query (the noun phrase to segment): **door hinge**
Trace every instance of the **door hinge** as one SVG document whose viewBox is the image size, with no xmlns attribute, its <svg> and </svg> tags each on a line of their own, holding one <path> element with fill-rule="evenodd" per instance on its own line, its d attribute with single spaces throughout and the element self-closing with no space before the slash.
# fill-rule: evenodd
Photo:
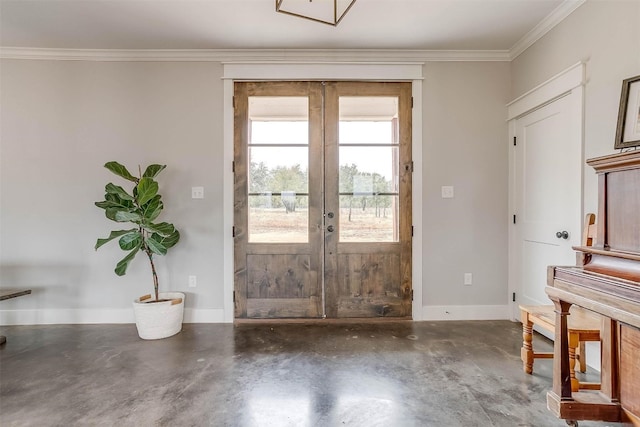
<svg viewBox="0 0 640 427">
<path fill-rule="evenodd" d="M 513 224 L 516 224 L 516 216 L 514 213 L 513 218 Z"/>
<path fill-rule="evenodd" d="M 235 172 L 235 161 L 232 161 L 232 172 L 236 173 Z"/>
<path fill-rule="evenodd" d="M 517 139 L 514 135 L 513 140 L 513 145 L 516 146 L 517 144 Z"/>
<path fill-rule="evenodd" d="M 414 226 L 411 226 L 411 235 L 413 238 L 414 234 Z"/>
<path fill-rule="evenodd" d="M 415 300 L 414 299 L 414 291 L 412 288 L 411 293 L 411 301 Z"/>
<path fill-rule="evenodd" d="M 409 163 L 405 164 L 405 171 L 413 173 L 414 171 L 414 162 L 412 161 Z"/>
<path fill-rule="evenodd" d="M 236 300 L 236 291 L 233 291 L 233 301 L 235 304 Z"/>
<path fill-rule="evenodd" d="M 235 102 L 235 96 L 233 96 L 232 99 L 232 105 L 234 109 L 236 105 Z"/>
<path fill-rule="evenodd" d="M 235 226 L 232 226 L 232 237 L 235 237 Z"/>
<path fill-rule="evenodd" d="M 516 294 L 517 293 L 513 292 L 512 297 L 512 301 L 515 302 L 516 300 Z"/>
<path fill-rule="evenodd" d="M 411 108 L 414 108 L 414 99 L 415 98 L 411 97 Z"/>
</svg>

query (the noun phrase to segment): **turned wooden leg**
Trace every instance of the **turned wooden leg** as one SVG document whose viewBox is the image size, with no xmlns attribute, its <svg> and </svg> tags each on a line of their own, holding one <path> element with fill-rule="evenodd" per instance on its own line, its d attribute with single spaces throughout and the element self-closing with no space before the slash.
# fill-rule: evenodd
<svg viewBox="0 0 640 427">
<path fill-rule="evenodd" d="M 569 333 L 569 346 L 568 350 L 569 356 L 569 364 L 570 374 L 571 388 L 572 392 L 578 392 L 580 387 L 579 380 L 575 377 L 576 354 L 576 350 L 579 345 L 578 336 L 577 334 L 573 334 Z"/>
<path fill-rule="evenodd" d="M 534 354 L 532 344 L 532 333 L 533 323 L 529 319 L 529 313 L 523 309 L 521 312 L 521 317 L 523 328 L 523 345 L 521 349 L 521 359 L 523 363 L 523 370 L 528 374 L 532 374 L 533 370 Z"/>
<path fill-rule="evenodd" d="M 586 367 L 586 356 L 585 343 L 584 341 L 580 341 L 579 346 L 578 345 L 579 356 L 576 357 L 579 362 L 579 366 L 580 372 L 585 373 L 587 368 Z"/>
</svg>

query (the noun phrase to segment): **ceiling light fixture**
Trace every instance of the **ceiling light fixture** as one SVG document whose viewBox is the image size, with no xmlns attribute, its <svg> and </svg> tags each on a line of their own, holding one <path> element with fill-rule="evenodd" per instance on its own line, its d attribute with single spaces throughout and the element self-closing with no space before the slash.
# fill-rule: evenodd
<svg viewBox="0 0 640 427">
<path fill-rule="evenodd" d="M 317 1 L 309 0 L 308 2 L 299 0 L 275 0 L 275 4 L 276 12 L 278 12 L 333 26 L 337 26 L 357 0 L 315 0 Z"/>
</svg>

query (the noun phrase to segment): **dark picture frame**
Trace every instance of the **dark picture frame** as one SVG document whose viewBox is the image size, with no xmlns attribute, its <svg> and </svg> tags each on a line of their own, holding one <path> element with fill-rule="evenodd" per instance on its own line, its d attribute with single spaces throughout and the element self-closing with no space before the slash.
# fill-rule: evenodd
<svg viewBox="0 0 640 427">
<path fill-rule="evenodd" d="M 640 146 L 640 75 L 623 80 L 622 89 L 614 148 L 619 149 Z"/>
</svg>

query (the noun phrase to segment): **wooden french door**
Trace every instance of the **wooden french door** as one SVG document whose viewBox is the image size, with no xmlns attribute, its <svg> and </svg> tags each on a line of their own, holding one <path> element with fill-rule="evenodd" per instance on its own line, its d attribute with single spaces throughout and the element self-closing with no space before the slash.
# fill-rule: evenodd
<svg viewBox="0 0 640 427">
<path fill-rule="evenodd" d="M 234 206 L 234 232 L 235 318 L 285 318 L 410 317 L 412 288 L 411 277 L 411 83 L 319 82 L 236 82 L 234 96 L 235 114 L 234 169 L 235 173 Z"/>
</svg>

